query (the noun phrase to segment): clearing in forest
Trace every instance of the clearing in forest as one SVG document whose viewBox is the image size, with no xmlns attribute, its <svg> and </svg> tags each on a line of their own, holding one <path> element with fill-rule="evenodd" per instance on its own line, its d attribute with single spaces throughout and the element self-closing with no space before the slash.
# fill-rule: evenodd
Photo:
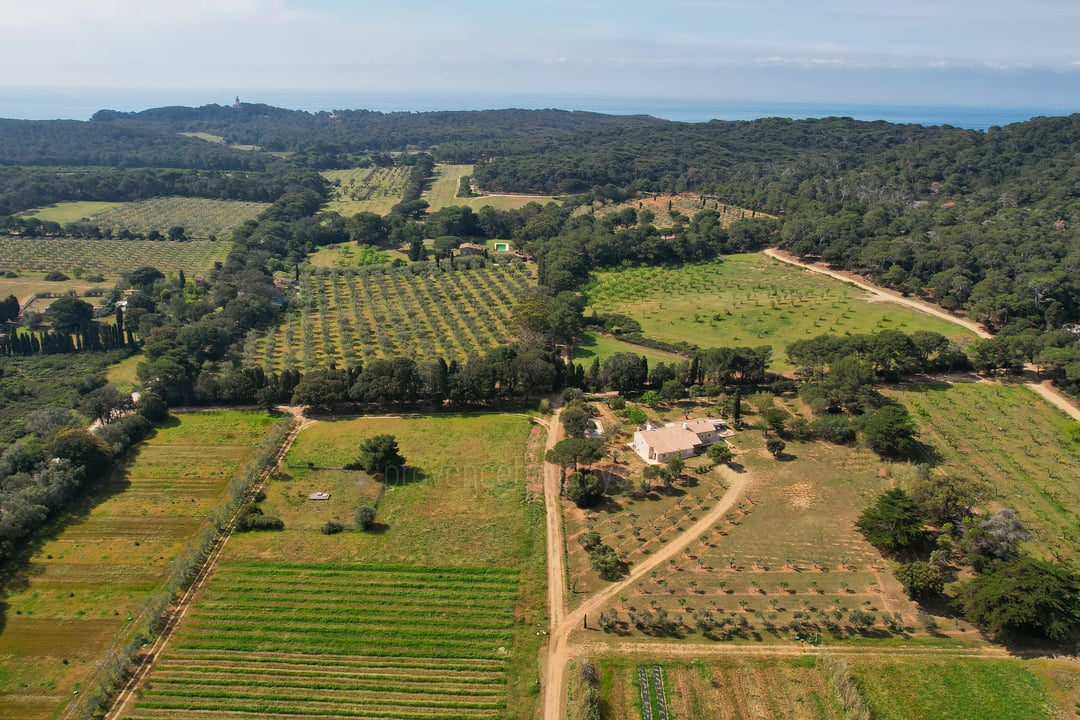
<svg viewBox="0 0 1080 720">
<path fill-rule="evenodd" d="M 866 293 L 848 284 L 775 261 L 762 254 L 729 255 L 715 262 L 668 267 L 640 267 L 598 272 L 586 289 L 592 308 L 601 313 L 623 313 L 640 322 L 644 336 L 674 343 L 685 342 L 703 347 L 772 345 L 773 349 L 772 370 L 779 371 L 791 369 L 784 356 L 784 347 L 794 341 L 823 334 L 870 333 L 887 329 L 910 333 L 921 330 L 935 331 L 951 338 L 975 338 L 971 333 L 951 323 L 902 306 L 884 302 L 865 302 Z"/>
<path fill-rule="evenodd" d="M 393 206 L 401 202 L 402 195 L 410 170 L 407 166 L 380 167 L 372 166 L 365 168 L 357 168 L 322 171 L 322 175 L 333 184 L 334 188 L 330 201 L 325 206 L 326 210 L 336 212 L 345 217 L 350 217 L 360 212 L 371 212 L 381 215 L 387 214 Z"/>
<path fill-rule="evenodd" d="M 681 193 L 673 195 L 657 194 L 618 203 L 595 202 L 592 207 L 596 215 L 603 216 L 630 208 L 640 211 L 645 210 L 651 211 L 655 215 L 654 225 L 661 228 L 670 224 L 672 211 L 691 218 L 702 210 L 711 210 L 719 213 L 725 227 L 736 220 L 769 217 L 774 217 L 764 213 L 724 203 L 721 199 L 711 196 L 704 196 L 694 193 Z M 588 211 L 588 205 L 583 211 Z"/>
<path fill-rule="evenodd" d="M 544 561 L 543 506 L 527 497 L 526 483 L 540 468 L 525 456 L 531 421 L 518 415 L 458 415 L 409 419 L 372 418 L 319 422 L 304 429 L 287 455 L 281 472 L 267 485 L 264 512 L 284 520 L 284 531 L 232 535 L 209 583 L 198 597 L 126 718 L 233 717 L 235 713 L 429 718 L 533 718 L 542 614 Z M 343 468 L 365 437 L 383 433 L 395 435 L 408 469 L 391 483 Z M 356 530 L 352 517 L 360 504 L 378 505 L 373 531 Z M 320 532 L 327 520 L 341 521 L 345 530 L 332 535 Z M 311 492 L 330 492 L 329 501 L 309 501 Z"/>
<path fill-rule="evenodd" d="M 422 197 L 430 204 L 429 211 L 433 212 L 449 206 L 467 206 L 476 211 L 485 206 L 490 206 L 498 210 L 513 210 L 534 202 L 544 205 L 549 202 L 559 202 L 559 198 L 554 196 L 517 194 L 480 194 L 468 197 L 458 197 L 461 177 L 472 174 L 474 165 L 463 165 L 436 164 L 431 187 Z"/>
<path fill-rule="evenodd" d="M 121 646 L 147 627 L 147 612 L 170 582 L 173 562 L 210 531 L 209 518 L 226 500 L 230 480 L 241 476 L 259 441 L 276 419 L 264 413 L 225 411 L 181 415 L 171 419 L 135 449 L 132 461 L 94 489 L 48 533 L 22 569 L 16 569 L 6 583 L 0 639 L 0 716 L 21 719 L 56 718 L 63 707 L 94 695 L 99 673 L 115 671 L 102 660 L 110 649 Z"/>
<path fill-rule="evenodd" d="M 381 358 L 403 357 L 465 361 L 470 355 L 512 342 L 515 331 L 512 311 L 523 291 L 533 283 L 529 270 L 522 262 L 494 263 L 467 270 L 442 270 L 429 263 L 396 268 L 386 264 L 356 269 L 313 269 L 302 274 L 298 291 L 299 310 L 267 335 L 249 338 L 245 348 L 246 363 L 272 371 L 295 368 L 305 371 L 325 366 L 332 360 L 342 367 Z"/>
</svg>

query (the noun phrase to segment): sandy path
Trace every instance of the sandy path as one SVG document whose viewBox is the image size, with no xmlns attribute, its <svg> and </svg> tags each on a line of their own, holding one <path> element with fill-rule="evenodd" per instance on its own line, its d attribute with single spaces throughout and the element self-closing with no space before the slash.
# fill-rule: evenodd
<svg viewBox="0 0 1080 720">
<path fill-rule="evenodd" d="M 765 255 L 782 262 L 789 264 L 848 283 L 853 284 L 875 296 L 873 300 L 893 302 L 962 326 L 971 331 L 981 338 L 993 337 L 982 326 L 970 320 L 956 316 L 933 304 L 920 300 L 904 296 L 897 292 L 871 284 L 866 279 L 848 272 L 832 270 L 818 264 L 805 263 L 789 253 L 775 248 L 763 250 Z"/>
<path fill-rule="evenodd" d="M 544 461 L 544 493 L 546 513 L 546 538 L 549 633 L 546 659 L 543 670 L 544 717 L 553 720 L 561 720 L 564 716 L 566 670 L 569 657 L 565 634 L 559 633 L 566 611 L 566 577 L 564 543 L 560 491 L 560 469 L 558 465 Z M 545 453 L 562 439 L 564 432 L 560 419 L 561 409 L 556 409 L 547 423 L 548 431 Z"/>
<path fill-rule="evenodd" d="M 150 649 L 144 652 L 135 671 L 113 703 L 112 708 L 106 715 L 106 720 L 115 720 L 122 717 L 151 670 L 155 660 L 164 650 L 182 620 L 188 612 L 196 595 L 211 575 L 232 532 L 236 518 L 236 513 L 230 520 L 225 531 L 220 535 L 195 579 L 177 603 L 161 632 Z M 251 497 L 265 485 L 266 481 L 281 463 L 285 455 L 302 430 L 317 421 L 303 420 L 295 408 L 282 408 L 294 416 L 293 426 L 275 455 L 275 461 L 262 472 L 258 480 L 248 492 Z"/>
<path fill-rule="evenodd" d="M 565 685 L 568 663 L 571 657 L 580 654 L 571 643 L 570 634 L 583 625 L 588 613 L 596 616 L 606 603 L 644 577 L 658 566 L 679 554 L 708 531 L 729 512 L 752 479 L 747 473 L 736 473 L 723 465 L 720 470 L 728 483 L 728 489 L 715 506 L 690 527 L 648 558 L 635 566 L 626 578 L 593 595 L 574 611 L 563 617 L 565 605 L 559 607 L 561 621 L 557 623 L 552 612 L 552 627 L 549 639 L 548 663 L 545 669 L 545 689 L 544 720 L 564 720 L 566 699 Z M 559 565 L 563 565 L 563 548 L 560 510 L 556 501 L 554 510 L 560 519 L 558 543 L 553 547 L 552 536 L 548 537 L 549 569 L 549 602 L 553 596 L 550 587 L 552 581 L 551 554 L 557 552 Z M 557 581 L 560 595 L 564 604 L 564 576 L 560 575 Z M 558 466 L 553 469 L 557 485 Z M 549 505 L 549 528 L 552 506 Z"/>
<path fill-rule="evenodd" d="M 876 300 L 893 302 L 962 326 L 984 339 L 992 337 L 990 333 L 973 321 L 956 316 L 927 302 L 903 296 L 897 292 L 871 284 L 864 278 L 850 273 L 831 270 L 820 265 L 802 262 L 789 253 L 771 247 L 762 253 L 779 261 L 850 283 L 872 294 Z M 1076 420 L 1080 420 L 1080 410 L 1074 402 L 1055 388 L 1049 381 L 1037 379 L 1034 366 L 1027 364 L 1024 385 L 1054 406 Z"/>
</svg>

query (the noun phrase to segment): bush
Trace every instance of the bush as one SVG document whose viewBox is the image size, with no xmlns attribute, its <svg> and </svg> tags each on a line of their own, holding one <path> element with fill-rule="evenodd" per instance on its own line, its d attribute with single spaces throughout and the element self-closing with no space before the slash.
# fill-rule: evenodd
<svg viewBox="0 0 1080 720">
<path fill-rule="evenodd" d="M 788 421 L 787 429 L 793 439 L 800 442 L 807 442 L 813 438 L 813 433 L 810 423 L 806 418 L 800 417 L 794 417 Z"/>
<path fill-rule="evenodd" d="M 718 464 L 726 464 L 731 462 L 734 457 L 734 453 L 725 441 L 719 441 L 709 446 L 706 451 L 707 456 L 714 462 Z"/>
<path fill-rule="evenodd" d="M 579 536 L 578 541 L 587 552 L 601 544 L 601 536 L 596 532 L 587 532 Z"/>
<path fill-rule="evenodd" d="M 770 437 L 766 442 L 766 448 L 775 458 L 779 458 L 783 453 L 786 447 L 786 443 L 781 439 L 774 437 Z"/>
<path fill-rule="evenodd" d="M 626 564 L 620 559 L 615 551 L 608 545 L 602 543 L 593 547 L 589 552 L 590 564 L 603 580 L 614 581 L 626 575 Z"/>
<path fill-rule="evenodd" d="M 368 506 L 361 506 L 356 509 L 354 517 L 356 524 L 361 531 L 369 531 L 374 525 L 376 514 L 375 508 Z"/>
<path fill-rule="evenodd" d="M 241 507 L 237 517 L 235 526 L 238 532 L 244 532 L 254 530 L 284 530 L 284 523 L 280 518 L 264 514 L 261 508 L 254 504 L 249 503 Z"/>
<path fill-rule="evenodd" d="M 856 433 L 847 416 L 842 414 L 827 414 L 817 418 L 810 424 L 810 428 L 815 436 L 821 439 L 835 444 L 846 445 L 854 444 L 856 437 Z"/>
<path fill-rule="evenodd" d="M 62 272 L 58 270 L 54 270 L 49 272 L 45 275 L 43 279 L 47 281 L 66 281 L 70 279 L 67 275 Z"/>
<path fill-rule="evenodd" d="M 616 411 L 620 411 L 626 408 L 626 403 L 625 399 L 620 396 L 616 396 L 609 399 L 607 404 L 611 410 Z"/>
<path fill-rule="evenodd" d="M 907 595 L 914 600 L 921 600 L 936 597 L 944 591 L 944 578 L 940 568 L 936 565 L 926 562 L 919 561 L 900 565 L 894 573 L 897 580 L 901 582 Z"/>
<path fill-rule="evenodd" d="M 328 521 L 321 526 L 320 530 L 323 534 L 328 535 L 336 534 L 341 532 L 345 529 L 344 525 L 335 521 Z"/>
</svg>

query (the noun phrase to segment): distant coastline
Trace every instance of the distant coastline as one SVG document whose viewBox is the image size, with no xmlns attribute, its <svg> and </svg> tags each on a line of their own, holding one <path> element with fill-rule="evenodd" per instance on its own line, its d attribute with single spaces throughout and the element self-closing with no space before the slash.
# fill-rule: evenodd
<svg viewBox="0 0 1080 720">
<path fill-rule="evenodd" d="M 230 104 L 237 95 L 242 101 L 308 111 L 355 109 L 418 112 L 422 111 L 498 109 L 511 107 L 531 109 L 554 108 L 616 114 L 645 114 L 681 122 L 705 122 L 709 120 L 749 120 L 766 117 L 809 118 L 844 116 L 860 120 L 929 125 L 946 124 L 963 128 L 984 130 L 990 127 L 1024 121 L 1037 116 L 1061 116 L 1080 110 L 1043 107 L 1014 108 L 929 105 L 887 105 L 840 103 L 813 103 L 661 98 L 619 98 L 509 94 L 401 94 L 357 91 L 154 89 L 141 90 L 95 89 L 52 89 L 0 88 L 0 117 L 37 120 L 56 119 L 86 120 L 99 109 L 130 111 L 173 105 L 196 106 L 211 104 Z"/>
</svg>

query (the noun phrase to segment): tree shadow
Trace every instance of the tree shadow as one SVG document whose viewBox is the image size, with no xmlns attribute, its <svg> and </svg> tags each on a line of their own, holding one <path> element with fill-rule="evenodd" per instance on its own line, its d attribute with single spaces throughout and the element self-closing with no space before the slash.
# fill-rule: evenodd
<svg viewBox="0 0 1080 720">
<path fill-rule="evenodd" d="M 75 500 L 59 514 L 32 535 L 29 540 L 15 550 L 5 563 L 0 564 L 0 634 L 6 626 L 10 604 L 7 599 L 14 595 L 28 590 L 34 577 L 44 575 L 45 569 L 43 564 L 33 562 L 34 557 L 40 554 L 46 544 L 60 537 L 65 531 L 86 521 L 97 506 L 126 491 L 131 485 L 125 464 L 107 474 L 105 479 L 85 489 L 83 496 Z"/>
<path fill-rule="evenodd" d="M 775 456 L 775 459 L 780 462 L 790 462 L 798 459 L 798 456 L 792 453 L 785 452 L 781 452 L 780 454 Z"/>
</svg>

